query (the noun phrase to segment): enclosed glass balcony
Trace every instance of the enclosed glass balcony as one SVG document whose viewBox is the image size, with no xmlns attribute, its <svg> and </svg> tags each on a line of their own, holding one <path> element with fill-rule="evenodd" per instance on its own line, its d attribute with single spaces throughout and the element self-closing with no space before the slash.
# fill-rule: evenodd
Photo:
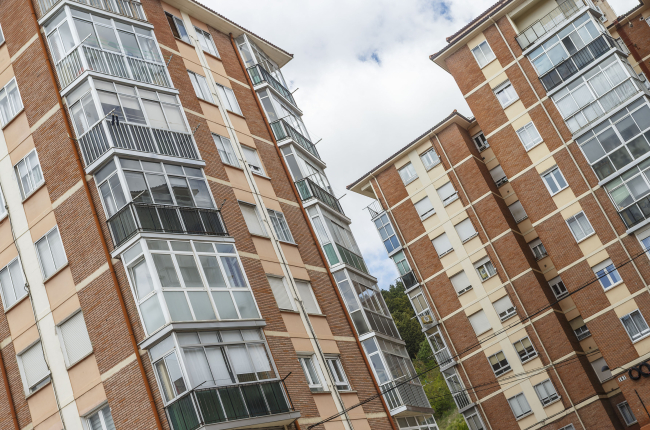
<svg viewBox="0 0 650 430">
<path fill-rule="evenodd" d="M 291 139 L 314 156 L 320 160 L 320 156 L 315 146 L 313 143 L 285 121 L 286 120 L 281 119 L 270 124 L 272 128 L 275 137 L 278 142 L 281 142 L 286 139 Z"/>
<path fill-rule="evenodd" d="M 570 19 L 573 15 L 588 4 L 583 0 L 566 0 L 557 7 L 536 21 L 516 36 L 516 40 L 523 51 L 539 39 Z"/>
<path fill-rule="evenodd" d="M 121 15 L 130 18 L 142 21 L 146 21 L 147 19 L 141 4 L 139 1 L 125 0 L 70 0 L 77 3 L 89 6 L 109 12 Z M 62 0 L 39 0 L 36 2 L 37 8 L 38 18 L 40 18 L 52 9 L 58 4 L 62 2 Z"/>
<path fill-rule="evenodd" d="M 307 201 L 314 198 L 320 201 L 332 209 L 344 215 L 343 210 L 338 200 L 334 196 L 311 180 L 311 179 L 306 178 L 296 182 L 296 186 L 299 192 L 302 201 Z"/>
<path fill-rule="evenodd" d="M 292 104 L 293 106 L 298 107 L 293 97 L 291 92 L 279 81 L 275 78 L 260 65 L 258 64 L 254 66 L 247 69 L 252 81 L 254 86 L 256 86 L 264 82 L 268 83 L 275 90 L 282 95 L 282 97 Z"/>
</svg>

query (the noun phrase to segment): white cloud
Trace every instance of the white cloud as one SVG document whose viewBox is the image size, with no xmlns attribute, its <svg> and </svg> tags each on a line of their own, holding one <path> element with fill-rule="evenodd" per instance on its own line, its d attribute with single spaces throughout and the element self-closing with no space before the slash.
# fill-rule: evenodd
<svg viewBox="0 0 650 430">
<path fill-rule="evenodd" d="M 453 1 L 391 0 L 319 1 L 290 0 L 264 1 L 201 0 L 204 4 L 294 55 L 294 59 L 283 68 L 283 73 L 292 90 L 299 89 L 293 96 L 305 114 L 303 118 L 314 142 L 322 138 L 317 148 L 328 166 L 327 173 L 338 197 L 346 193 L 345 187 L 456 109 L 467 115 L 472 115 L 452 77 L 429 60 L 428 56 L 446 45 L 445 39 L 494 3 L 494 0 Z M 353 220 L 352 229 L 371 271 L 379 280 L 380 287 L 386 288 L 398 276 L 394 264 L 387 259 L 386 253 L 368 214 L 363 208 L 372 201 L 368 198 L 348 192 L 341 202 L 347 215 Z M 636 0 L 618 0 L 610 2 L 619 14 L 634 6 Z"/>
</svg>

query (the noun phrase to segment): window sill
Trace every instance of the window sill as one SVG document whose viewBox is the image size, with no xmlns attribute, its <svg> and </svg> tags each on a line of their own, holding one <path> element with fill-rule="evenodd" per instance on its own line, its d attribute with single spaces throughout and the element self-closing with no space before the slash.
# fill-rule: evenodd
<svg viewBox="0 0 650 430">
<path fill-rule="evenodd" d="M 526 216 L 524 217 L 519 219 L 515 219 L 515 222 L 518 224 L 526 220 L 527 218 L 528 220 L 528 216 Z"/>
<path fill-rule="evenodd" d="M 257 237 L 267 239 L 271 239 L 271 237 L 267 235 L 265 235 L 253 233 L 249 231 L 249 234 L 254 237 Z"/>
<path fill-rule="evenodd" d="M 543 140 L 541 141 L 536 143 L 532 146 L 528 148 L 525 147 L 526 152 L 528 152 L 538 146 L 544 142 Z"/>
<path fill-rule="evenodd" d="M 214 107 L 219 108 L 219 104 L 218 106 L 214 101 L 207 100 L 202 98 L 197 95 L 198 96 L 196 96 L 199 101 L 206 103 Z M 211 93 L 210 93 L 214 98 L 215 96 L 215 95 Z"/>
<path fill-rule="evenodd" d="M 496 59 L 496 55 L 495 58 L 489 62 L 484 65 L 485 66 L 480 67 L 481 71 L 483 69 L 493 62 L 496 61 L 497 57 Z"/>
<path fill-rule="evenodd" d="M 516 311 L 514 312 L 513 313 L 509 315 L 504 318 L 500 318 L 500 321 L 503 322 L 504 322 L 517 315 L 517 313 Z"/>
<path fill-rule="evenodd" d="M 180 42 L 189 46 L 193 48 L 194 48 L 194 45 L 192 43 L 188 42 L 185 41 L 179 38 L 174 37 L 176 41 Z"/>
<path fill-rule="evenodd" d="M 542 406 L 545 408 L 555 403 L 559 402 L 562 398 L 561 396 L 557 396 L 559 397 L 549 403 L 543 404 L 542 402 Z"/>
<path fill-rule="evenodd" d="M 480 333 L 476 333 L 476 335 L 477 337 L 485 334 L 493 330 L 491 327 L 489 329 L 485 330 L 484 331 Z"/>
<path fill-rule="evenodd" d="M 464 244 L 476 237 L 478 236 L 478 232 L 475 232 L 474 234 L 462 241 L 462 244 Z"/>
<path fill-rule="evenodd" d="M 24 107 L 13 116 L 7 123 L 3 125 L 1 129 L 3 130 L 11 124 L 11 123 L 18 118 L 23 111 L 24 113 Z"/>
<path fill-rule="evenodd" d="M 53 278 L 61 272 L 68 267 L 69 264 L 66 260 L 66 263 L 49 276 L 43 280 L 43 283 L 45 283 L 52 279 Z"/>
<path fill-rule="evenodd" d="M 498 375 L 495 372 L 495 377 L 498 378 L 499 378 L 511 372 L 512 372 L 512 368 L 509 368 L 509 369 L 503 372 Z"/>
<path fill-rule="evenodd" d="M 5 314 L 11 310 L 16 307 L 30 295 L 26 292 L 25 295 L 18 299 L 17 301 L 7 308 L 4 309 Z"/>
<path fill-rule="evenodd" d="M 289 241 L 281 240 L 282 239 L 278 239 L 277 238 L 278 242 L 285 244 L 294 246 L 298 246 L 297 243 Z"/>
<path fill-rule="evenodd" d="M 459 297 L 464 294 L 472 290 L 473 290 L 473 286 L 469 286 L 459 292 L 457 292 L 458 297 Z"/>
<path fill-rule="evenodd" d="M 595 235 L 595 230 L 594 232 L 586 236 L 580 240 L 576 240 L 576 243 L 580 243 L 584 241 L 594 235 Z"/>
<path fill-rule="evenodd" d="M 83 361 L 94 353 L 94 350 L 91 350 L 91 351 L 79 359 L 75 362 L 67 366 L 66 365 L 66 370 L 68 370 L 68 371 Z"/>
<path fill-rule="evenodd" d="M 488 277 L 489 278 L 481 279 L 483 284 L 485 282 L 497 275 L 496 272 L 495 274 Z"/>
<path fill-rule="evenodd" d="M 427 169 L 425 165 L 425 168 L 427 172 L 433 169 L 442 163 L 440 162 L 442 161 L 438 161 L 438 162 L 428 168 Z"/>
<path fill-rule="evenodd" d="M 425 213 L 424 216 L 420 216 L 421 221 L 423 221 L 427 219 L 436 214 L 436 212 L 435 211 L 431 211 L 433 212 Z"/>
<path fill-rule="evenodd" d="M 604 286 L 603 289 L 605 291 L 609 291 L 614 288 L 624 283 L 622 279 L 621 281 L 617 282 L 618 283 L 613 284 L 606 288 Z M 602 287 L 602 284 L 601 285 Z"/>
<path fill-rule="evenodd" d="M 506 104 L 505 105 L 501 105 L 504 110 L 509 107 L 515 103 L 520 100 L 519 96 L 517 99 L 512 100 Z M 506 88 L 504 87 L 503 87 L 504 89 Z"/>
<path fill-rule="evenodd" d="M 50 386 L 52 383 L 51 374 L 48 374 L 47 378 L 51 379 L 50 380 L 34 391 L 30 393 L 26 393 L 25 397 L 25 401 L 26 400 L 30 398 L 38 393 L 46 387 Z"/>
<path fill-rule="evenodd" d="M 418 179 L 418 176 L 416 176 L 414 177 L 408 181 L 406 182 L 405 183 L 403 179 L 403 182 L 405 186 L 406 186 L 413 182 L 417 179 Z"/>
<path fill-rule="evenodd" d="M 535 355 L 526 359 L 525 361 L 520 359 L 521 363 L 524 364 L 538 357 L 538 356 L 537 352 Z"/>
<path fill-rule="evenodd" d="M 230 167 L 243 171 L 244 169 L 238 165 L 236 165 L 226 162 L 222 160 L 221 160 L 223 165 L 226 166 Z"/>
<path fill-rule="evenodd" d="M 533 413 L 532 409 L 531 411 L 525 414 L 518 417 L 515 417 L 516 421 L 519 421 L 533 414 Z"/>
<path fill-rule="evenodd" d="M 211 53 L 202 49 L 202 52 L 206 55 L 215 59 L 222 61 L 222 59 L 218 56 Z"/>
<path fill-rule="evenodd" d="M 643 340 L 649 337 L 650 337 L 650 332 L 647 333 L 637 339 L 632 341 L 633 345 L 634 344 Z"/>
<path fill-rule="evenodd" d="M 245 120 L 246 118 L 243 114 L 235 112 L 231 110 L 223 108 L 226 110 L 226 111 L 240 118 Z"/>
<path fill-rule="evenodd" d="M 438 255 L 439 258 L 441 258 L 449 254 L 455 250 L 452 248 L 449 249 L 439 254 Z"/>
<path fill-rule="evenodd" d="M 552 197 L 560 193 L 564 190 L 568 188 L 569 188 L 568 184 L 567 186 L 563 188 L 558 190 L 558 191 L 554 193 L 550 193 L 551 197 Z"/>
<path fill-rule="evenodd" d="M 266 179 L 270 180 L 272 179 L 268 176 L 262 173 L 259 173 L 251 169 L 251 171 L 254 175 L 259 176 Z"/>
<path fill-rule="evenodd" d="M 29 198 L 35 194 L 44 186 L 45 186 L 45 181 L 44 181 L 38 185 L 38 186 L 22 199 L 22 203 L 24 204 Z"/>
<path fill-rule="evenodd" d="M 447 201 L 443 201 L 443 206 L 445 207 L 449 205 L 455 201 L 459 199 L 457 192 L 456 193 L 453 199 Z"/>
</svg>

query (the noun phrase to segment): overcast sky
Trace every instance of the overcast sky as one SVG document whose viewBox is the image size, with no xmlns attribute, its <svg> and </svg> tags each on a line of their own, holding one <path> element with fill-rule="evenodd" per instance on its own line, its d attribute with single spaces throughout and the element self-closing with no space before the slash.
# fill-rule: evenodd
<svg viewBox="0 0 650 430">
<path fill-rule="evenodd" d="M 304 113 L 303 119 L 314 142 L 322 138 L 317 148 L 328 167 L 326 172 L 338 197 L 347 194 L 341 201 L 346 214 L 353 220 L 352 229 L 371 273 L 379 279 L 379 287 L 386 288 L 398 276 L 364 207 L 371 203 L 371 199 L 347 191 L 345 187 L 438 122 L 456 108 L 464 115 L 472 114 L 451 76 L 429 60 L 428 56 L 446 45 L 445 39 L 490 6 L 496 0 L 446 1 L 399 0 L 311 0 L 199 0 L 209 7 L 294 55 L 294 59 L 283 68 L 283 73 L 297 102 Z M 609 0 L 616 13 L 622 14 L 636 5 L 638 0 Z"/>
</svg>

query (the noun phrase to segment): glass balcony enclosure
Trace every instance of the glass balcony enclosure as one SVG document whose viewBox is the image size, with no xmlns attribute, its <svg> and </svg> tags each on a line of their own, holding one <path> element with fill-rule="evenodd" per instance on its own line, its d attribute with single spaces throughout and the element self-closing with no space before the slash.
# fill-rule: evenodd
<svg viewBox="0 0 650 430">
<path fill-rule="evenodd" d="M 262 332 L 258 329 L 230 330 L 173 333 L 148 350 L 162 394 L 170 426 L 174 430 L 188 430 L 211 424 L 251 418 L 260 418 L 266 423 L 295 419 L 300 415 L 294 412 L 283 384 L 279 379 Z"/>
<path fill-rule="evenodd" d="M 121 255 L 144 328 L 148 336 L 167 324 L 178 322 L 260 319 L 260 314 L 234 244 L 225 242 L 210 242 L 170 240 L 141 239 Z"/>
<path fill-rule="evenodd" d="M 333 192 L 328 179 L 324 172 L 323 167 L 324 165 L 321 160 L 320 164 L 315 160 L 305 155 L 304 152 L 290 144 L 288 145 L 282 146 L 282 152 L 294 180 L 295 181 L 299 181 L 305 178 L 308 178 L 331 195 Z"/>
<path fill-rule="evenodd" d="M 443 369 L 455 363 L 448 348 L 440 330 L 440 326 L 435 326 L 434 328 L 428 331 L 426 335 L 430 345 L 435 357 L 437 364 Z"/>
<path fill-rule="evenodd" d="M 650 217 L 650 159 L 646 159 L 645 161 L 633 167 L 604 185 L 614 205 L 628 228 L 630 228 Z"/>
<path fill-rule="evenodd" d="M 44 29 L 61 89 L 65 88 L 86 71 L 92 71 L 103 74 L 165 87 L 171 87 L 171 81 L 153 32 L 150 28 L 89 13 L 66 6 L 45 24 Z"/>
<path fill-rule="evenodd" d="M 408 296 L 417 318 L 423 330 L 427 330 L 437 323 L 433 313 L 432 312 L 424 295 L 422 288 L 419 286 L 409 291 Z"/>
<path fill-rule="evenodd" d="M 264 109 L 270 124 L 280 120 L 284 120 L 290 125 L 306 139 L 310 141 L 309 134 L 302 120 L 301 115 L 295 108 L 284 102 L 272 92 L 267 89 L 257 90 L 258 96 Z"/>
<path fill-rule="evenodd" d="M 286 139 L 287 143 L 293 141 L 299 145 L 311 155 L 315 157 L 321 162 L 322 161 L 316 147 L 309 139 L 305 137 L 285 120 L 281 119 L 270 124 L 276 139 L 280 145 L 284 144 Z"/>
<path fill-rule="evenodd" d="M 177 95 L 143 88 L 106 81 L 90 77 L 73 90 L 67 93 L 65 98 L 86 167 L 90 166 L 104 154 L 113 148 L 198 160 L 200 158 Z"/>
<path fill-rule="evenodd" d="M 132 0 L 70 0 L 76 3 L 95 8 L 105 11 L 117 14 L 130 18 L 142 21 L 146 21 L 147 19 L 141 4 L 140 1 Z M 57 5 L 63 1 L 61 0 L 39 0 L 35 2 L 39 19 L 51 10 Z"/>
<path fill-rule="evenodd" d="M 522 50 L 525 50 L 541 38 L 557 29 L 569 20 L 579 11 L 591 4 L 584 0 L 567 0 L 559 2 L 558 6 L 546 14 L 535 21 L 521 32 L 515 37 Z"/>
<path fill-rule="evenodd" d="M 450 367 L 441 371 L 450 390 L 453 398 L 457 406 L 459 411 L 463 411 L 473 405 L 454 367 Z"/>
</svg>

